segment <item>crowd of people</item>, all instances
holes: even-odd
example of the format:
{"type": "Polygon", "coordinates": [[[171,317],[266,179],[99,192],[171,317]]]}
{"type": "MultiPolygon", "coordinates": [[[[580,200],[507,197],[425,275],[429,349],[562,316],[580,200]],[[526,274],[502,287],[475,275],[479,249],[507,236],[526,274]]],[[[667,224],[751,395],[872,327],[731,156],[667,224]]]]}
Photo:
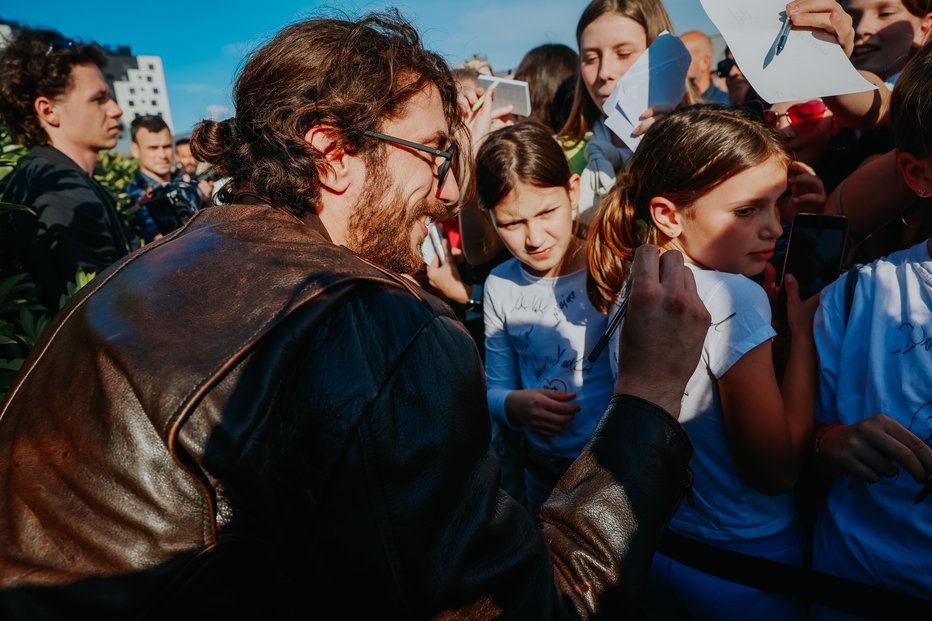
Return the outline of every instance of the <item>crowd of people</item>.
{"type": "Polygon", "coordinates": [[[132,123],[133,155],[139,159],[132,229],[116,219],[111,197],[89,176],[101,150],[114,146],[120,111],[105,89],[100,51],[48,31],[23,31],[0,56],[0,117],[31,150],[6,187],[4,200],[30,206],[0,222],[0,259],[30,274],[50,305],[77,267],[101,272],[55,319],[0,408],[0,607],[4,618],[65,617],[81,610],[108,616],[156,616],[175,611],[294,616],[494,619],[609,618],[825,621],[904,617],[932,604],[932,83],[932,3],[923,0],[795,0],[784,7],[792,26],[836,42],[873,90],[788,102],[762,102],[730,51],[716,63],[708,35],[697,30],[680,35],[692,58],[680,103],[640,111],[635,149],[609,128],[603,106],[629,68],[672,24],[661,0],[591,0],[578,19],[575,49],[552,42],[529,51],[511,77],[528,82],[532,114],[520,118],[480,87],[479,75],[493,70],[474,59],[455,69],[423,46],[415,29],[395,11],[350,19],[316,18],[287,26],[246,60],[234,86],[235,117],[200,123],[189,140],[175,143],[178,173],[172,173],[172,135],[162,119],[144,116],[132,123]],[[794,273],[781,274],[790,228],[799,213],[844,216],[850,233],[843,270],[818,294],[805,296],[794,273]],[[160,228],[145,199],[176,174],[210,200],[187,221],[160,228]],[[197,175],[197,160],[224,178],[222,187],[197,175]]]}

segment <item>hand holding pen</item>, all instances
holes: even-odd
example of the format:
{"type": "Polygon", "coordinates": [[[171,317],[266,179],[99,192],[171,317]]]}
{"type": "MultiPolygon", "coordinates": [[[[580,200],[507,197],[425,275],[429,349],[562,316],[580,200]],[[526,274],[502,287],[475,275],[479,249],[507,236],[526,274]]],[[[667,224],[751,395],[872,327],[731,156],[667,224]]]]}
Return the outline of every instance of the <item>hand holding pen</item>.
{"type": "Polygon", "coordinates": [[[843,49],[847,57],[851,55],[854,45],[855,34],[851,18],[836,0],[796,0],[786,5],[786,22],[783,26],[787,29],[787,34],[790,27],[822,30],[834,36],[843,49]]]}
{"type": "Polygon", "coordinates": [[[630,273],[630,296],[624,323],[621,327],[618,375],[614,392],[636,396],[651,402],[664,409],[675,418],[679,417],[680,403],[687,383],[698,365],[700,353],[711,322],[710,316],[696,289],[693,273],[685,264],[681,253],[672,249],[661,254],[656,246],[642,245],[636,250],[630,273]]]}
{"type": "Polygon", "coordinates": [[[461,89],[461,97],[465,102],[462,112],[468,128],[474,155],[478,151],[479,147],[489,133],[513,123],[509,118],[514,107],[510,105],[499,108],[491,107],[494,102],[493,95],[497,82],[490,85],[489,89],[483,90],[461,89]]]}

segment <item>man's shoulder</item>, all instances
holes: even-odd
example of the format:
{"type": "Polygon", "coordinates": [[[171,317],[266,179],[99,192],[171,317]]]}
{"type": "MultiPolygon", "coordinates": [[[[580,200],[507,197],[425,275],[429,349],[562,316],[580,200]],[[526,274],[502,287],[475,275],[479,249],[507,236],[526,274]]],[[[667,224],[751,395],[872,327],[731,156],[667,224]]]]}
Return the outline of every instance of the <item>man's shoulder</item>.
{"type": "Polygon", "coordinates": [[[12,174],[4,194],[4,200],[15,203],[31,205],[38,197],[50,194],[60,194],[64,201],[76,190],[92,189],[92,179],[66,156],[49,146],[41,145],[32,148],[28,154],[19,161],[15,170],[12,174]]]}

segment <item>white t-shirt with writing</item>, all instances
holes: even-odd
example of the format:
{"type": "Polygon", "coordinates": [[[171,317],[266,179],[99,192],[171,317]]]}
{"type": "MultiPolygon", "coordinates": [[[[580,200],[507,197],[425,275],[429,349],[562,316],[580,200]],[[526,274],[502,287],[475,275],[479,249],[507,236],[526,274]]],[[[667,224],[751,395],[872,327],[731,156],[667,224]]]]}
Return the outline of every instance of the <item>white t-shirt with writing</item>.
{"type": "MultiPolygon", "coordinates": [[[[768,496],[749,487],[739,475],[732,452],[726,440],[717,382],[744,354],[775,336],[771,323],[771,308],[765,292],[760,286],[744,276],[702,269],[688,263],[695,277],[698,291],[712,318],[712,324],[706,336],[699,364],[688,382],[681,405],[680,421],[693,444],[694,452],[690,465],[694,475],[691,502],[683,501],[670,523],[671,528],[687,535],[694,534],[714,540],[742,540],[772,535],[789,526],[795,514],[790,495],[768,496]]],[[[747,391],[754,391],[755,387],[749,384],[747,391]]]]}
{"type": "MultiPolygon", "coordinates": [[[[844,321],[844,299],[846,275],[824,290],[813,328],[820,364],[820,385],[816,419],[822,423],[855,424],[880,412],[892,418],[928,444],[932,436],[932,265],[926,241],[909,249],[897,252],[861,268],[846,328],[844,321]]],[[[932,497],[914,506],[913,501],[922,486],[903,470],[872,485],[849,474],[835,480],[817,524],[813,550],[813,562],[815,569],[932,598],[932,497]]]]}
{"type": "Polygon", "coordinates": [[[595,363],[589,363],[586,359],[606,327],[607,317],[594,309],[586,296],[586,269],[553,278],[535,277],[525,271],[518,259],[510,259],[494,269],[486,280],[483,301],[488,409],[500,423],[515,428],[505,414],[505,399],[512,390],[545,388],[578,393],[573,402],[582,408],[559,435],[547,438],[522,428],[532,446],[550,456],[576,458],[604,413],[612,393],[614,383],[608,356],[603,354],[595,363]]]}

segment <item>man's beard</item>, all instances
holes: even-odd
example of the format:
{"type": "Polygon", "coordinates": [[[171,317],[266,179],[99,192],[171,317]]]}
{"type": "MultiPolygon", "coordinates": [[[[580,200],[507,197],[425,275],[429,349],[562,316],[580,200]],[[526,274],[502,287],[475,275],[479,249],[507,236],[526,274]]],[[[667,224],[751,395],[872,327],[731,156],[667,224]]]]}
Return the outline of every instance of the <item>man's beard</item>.
{"type": "Polygon", "coordinates": [[[438,219],[448,212],[446,207],[437,199],[422,199],[408,209],[404,209],[404,201],[398,189],[391,184],[386,171],[383,166],[370,175],[368,187],[353,210],[348,226],[347,247],[363,258],[398,273],[413,274],[423,265],[423,256],[419,247],[413,249],[411,238],[412,227],[421,215],[428,214],[438,219]]]}

